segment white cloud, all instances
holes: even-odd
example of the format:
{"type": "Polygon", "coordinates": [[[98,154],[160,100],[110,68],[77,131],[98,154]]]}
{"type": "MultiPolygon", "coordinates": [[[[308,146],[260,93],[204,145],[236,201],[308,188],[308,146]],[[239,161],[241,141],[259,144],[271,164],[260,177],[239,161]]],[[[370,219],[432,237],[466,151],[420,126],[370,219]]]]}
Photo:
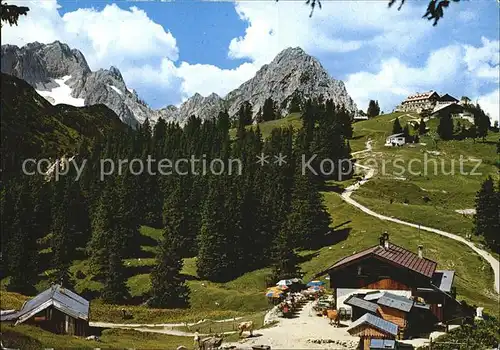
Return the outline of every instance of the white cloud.
{"type": "Polygon", "coordinates": [[[478,97],[477,99],[482,109],[487,113],[488,113],[493,124],[495,120],[500,122],[500,89],[497,89],[487,94],[478,97]]]}
{"type": "MultiPolygon", "coordinates": [[[[150,19],[145,12],[135,7],[131,7],[127,10],[119,8],[116,4],[107,5],[100,11],[93,9],[80,9],[65,14],[61,17],[58,12],[59,6],[55,0],[45,0],[41,1],[30,1],[28,5],[30,9],[28,16],[20,18],[20,26],[6,26],[2,28],[2,42],[20,46],[33,41],[48,43],[58,40],[82,51],[92,69],[108,68],[112,65],[122,67],[134,61],[145,61],[155,58],[160,59],[164,57],[175,60],[178,56],[178,50],[175,39],[172,34],[150,19]]],[[[18,1],[11,2],[26,5],[26,1],[18,1]]]]}
{"type": "Polygon", "coordinates": [[[183,78],[182,88],[183,98],[188,97],[197,92],[205,96],[213,92],[221,96],[225,96],[229,92],[234,89],[247,80],[253,77],[257,69],[256,65],[249,63],[244,63],[234,69],[222,69],[213,65],[201,64],[190,64],[186,62],[182,62],[177,70],[177,75],[183,78]]]}
{"type": "Polygon", "coordinates": [[[481,37],[482,47],[476,47],[469,45],[465,45],[465,54],[464,59],[467,64],[467,67],[470,72],[479,78],[484,78],[499,82],[500,72],[499,68],[500,58],[499,54],[500,48],[500,41],[490,40],[487,38],[481,37]]]}
{"type": "Polygon", "coordinates": [[[498,89],[488,94],[482,94],[478,91],[491,91],[490,85],[498,81],[498,48],[499,42],[482,38],[482,45],[478,47],[467,45],[454,44],[431,52],[425,63],[420,66],[410,66],[395,57],[382,60],[381,64],[375,72],[362,71],[349,75],[346,84],[348,91],[360,108],[365,109],[370,99],[377,99],[385,112],[390,111],[405,97],[411,93],[435,90],[441,93],[450,93],[452,89],[460,96],[476,96],[484,110],[494,118],[498,119],[499,103],[498,89]]]}
{"type": "Polygon", "coordinates": [[[469,10],[462,10],[464,11],[460,11],[458,16],[459,20],[460,20],[467,23],[477,20],[478,16],[476,12],[469,10]]]}
{"type": "Polygon", "coordinates": [[[352,74],[347,78],[346,85],[347,89],[351,96],[358,104],[360,108],[365,109],[370,99],[378,99],[383,110],[386,111],[392,110],[401,98],[418,91],[422,92],[428,90],[433,89],[437,86],[441,86],[443,81],[450,81],[454,80],[460,70],[461,64],[460,59],[462,51],[460,46],[456,45],[451,45],[438,50],[431,53],[424,65],[420,67],[410,67],[396,58],[387,59],[382,61],[379,71],[375,73],[365,72],[360,72],[352,74]]]}
{"type": "Polygon", "coordinates": [[[400,11],[383,6],[378,2],[324,2],[321,10],[316,10],[311,18],[308,17],[309,9],[302,1],[262,2],[245,1],[236,3],[236,10],[241,19],[248,22],[248,26],[243,36],[232,39],[229,48],[229,56],[233,58],[248,58],[259,64],[267,63],[278,53],[286,47],[300,46],[307,52],[314,54],[323,52],[336,53],[354,52],[367,45],[376,46],[378,50],[389,50],[394,51],[405,50],[415,44],[430,29],[428,24],[414,16],[415,8],[414,4],[408,4],[400,11]]]}

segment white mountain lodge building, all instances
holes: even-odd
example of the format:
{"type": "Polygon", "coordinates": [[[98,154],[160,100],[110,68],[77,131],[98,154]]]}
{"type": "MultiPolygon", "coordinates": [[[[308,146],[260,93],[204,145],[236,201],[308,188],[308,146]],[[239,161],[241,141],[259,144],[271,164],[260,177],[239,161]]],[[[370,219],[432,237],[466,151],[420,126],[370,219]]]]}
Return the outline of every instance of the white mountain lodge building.
{"type": "Polygon", "coordinates": [[[408,96],[400,105],[396,107],[396,112],[415,112],[420,113],[424,110],[434,110],[437,106],[442,105],[447,105],[460,102],[458,100],[449,94],[445,94],[441,96],[435,91],[431,90],[432,91],[421,93],[417,93],[413,95],[408,96]]]}

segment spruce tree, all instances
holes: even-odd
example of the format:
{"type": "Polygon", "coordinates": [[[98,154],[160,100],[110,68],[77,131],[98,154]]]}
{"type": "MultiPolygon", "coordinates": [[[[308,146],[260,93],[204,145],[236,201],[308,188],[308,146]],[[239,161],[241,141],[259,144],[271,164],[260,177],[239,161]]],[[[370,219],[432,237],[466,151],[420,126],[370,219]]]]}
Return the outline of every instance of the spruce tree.
{"type": "Polygon", "coordinates": [[[295,246],[300,248],[311,249],[320,247],[324,242],[326,236],[330,230],[329,227],[331,219],[325,208],[319,189],[309,174],[301,174],[301,167],[297,166],[294,179],[294,186],[292,194],[291,210],[287,218],[287,228],[295,246]]]}
{"type": "Polygon", "coordinates": [[[152,289],[152,297],[148,300],[148,304],[153,307],[172,308],[186,307],[189,303],[189,288],[186,286],[185,281],[180,272],[183,266],[183,261],[180,252],[182,249],[183,219],[176,216],[175,210],[170,210],[165,226],[163,238],[157,258],[157,263],[151,275],[152,289]]]}
{"type": "Polygon", "coordinates": [[[275,104],[272,98],[267,98],[264,102],[264,104],[262,110],[262,117],[263,121],[269,121],[274,120],[276,119],[276,115],[275,104]]]}
{"type": "Polygon", "coordinates": [[[499,191],[495,189],[493,178],[489,177],[481,184],[481,187],[476,196],[476,212],[474,220],[475,227],[474,232],[478,235],[482,235],[487,243],[492,249],[497,250],[500,244],[500,240],[498,238],[498,232],[500,232],[500,212],[499,191]]]}
{"type": "Polygon", "coordinates": [[[403,134],[405,138],[405,139],[407,143],[410,136],[410,133],[409,126],[410,125],[406,124],[403,129],[403,134]]]}
{"type": "Polygon", "coordinates": [[[289,113],[297,113],[301,112],[301,102],[300,97],[296,94],[294,94],[290,102],[289,109],[289,113]]]}
{"type": "Polygon", "coordinates": [[[392,134],[399,134],[403,132],[403,129],[399,121],[399,120],[398,116],[394,121],[392,129],[392,134]]]}
{"type": "Polygon", "coordinates": [[[94,275],[101,276],[105,274],[108,264],[109,252],[111,251],[110,242],[113,240],[115,228],[115,221],[113,209],[117,202],[117,198],[111,181],[109,181],[99,201],[98,206],[94,212],[94,217],[92,221],[92,236],[87,247],[87,251],[90,258],[90,266],[94,275]]]}
{"type": "Polygon", "coordinates": [[[275,241],[272,262],[272,279],[276,281],[283,279],[295,278],[300,275],[299,258],[298,254],[295,252],[295,248],[292,237],[290,236],[287,224],[286,223],[280,231],[275,241]]]}
{"type": "Polygon", "coordinates": [[[370,99],[369,104],[367,111],[367,116],[370,118],[377,116],[380,114],[380,108],[378,104],[378,101],[371,100],[370,99]]]}
{"type": "Polygon", "coordinates": [[[199,240],[199,250],[196,264],[199,277],[205,279],[216,282],[225,282],[230,280],[235,276],[233,251],[236,243],[233,239],[231,232],[227,232],[227,227],[231,224],[226,219],[228,213],[226,209],[223,187],[224,182],[217,178],[212,178],[210,182],[209,188],[202,213],[202,223],[199,240]]]}
{"type": "Polygon", "coordinates": [[[15,209],[11,224],[11,231],[8,243],[7,252],[8,269],[10,272],[10,281],[8,286],[8,290],[28,295],[30,295],[35,291],[34,286],[37,280],[38,270],[37,266],[38,258],[38,249],[36,241],[39,234],[36,219],[35,199],[33,197],[33,189],[30,185],[29,180],[22,179],[17,183],[12,185],[16,194],[16,199],[13,205],[15,209]]]}
{"type": "Polygon", "coordinates": [[[424,120],[424,118],[421,118],[419,125],[418,124],[418,129],[419,135],[424,135],[427,131],[426,127],[427,128],[426,124],[424,120]]]}
{"type": "Polygon", "coordinates": [[[129,290],[126,284],[127,278],[126,279],[125,269],[119,251],[120,244],[116,241],[120,238],[116,237],[110,244],[110,249],[105,276],[103,288],[100,295],[105,303],[120,304],[127,300],[129,296],[129,290]]]}
{"type": "Polygon", "coordinates": [[[473,108],[472,109],[474,117],[474,124],[476,127],[477,132],[477,136],[482,138],[484,142],[484,140],[488,133],[488,131],[491,125],[491,123],[490,119],[478,104],[473,108]]]}
{"type": "Polygon", "coordinates": [[[442,113],[440,116],[439,123],[437,128],[437,132],[439,136],[442,140],[451,140],[453,137],[454,126],[452,117],[450,113],[442,113]]]}

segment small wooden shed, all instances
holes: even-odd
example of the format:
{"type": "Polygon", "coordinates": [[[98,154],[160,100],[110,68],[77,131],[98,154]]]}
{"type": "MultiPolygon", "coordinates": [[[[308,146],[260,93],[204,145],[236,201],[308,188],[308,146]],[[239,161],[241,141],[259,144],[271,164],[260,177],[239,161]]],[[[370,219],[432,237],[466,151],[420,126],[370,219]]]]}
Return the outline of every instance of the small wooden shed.
{"type": "Polygon", "coordinates": [[[15,324],[27,323],[39,326],[54,333],[81,336],[87,335],[89,328],[89,302],[85,299],[73,292],[56,284],[36,296],[32,299],[24,303],[23,307],[14,315],[10,315],[10,319],[15,320],[15,324]]]}
{"type": "Polygon", "coordinates": [[[384,339],[395,340],[398,334],[398,325],[371,314],[367,313],[354,322],[347,330],[350,335],[360,337],[362,342],[362,350],[370,350],[370,344],[372,339],[384,339]]]}

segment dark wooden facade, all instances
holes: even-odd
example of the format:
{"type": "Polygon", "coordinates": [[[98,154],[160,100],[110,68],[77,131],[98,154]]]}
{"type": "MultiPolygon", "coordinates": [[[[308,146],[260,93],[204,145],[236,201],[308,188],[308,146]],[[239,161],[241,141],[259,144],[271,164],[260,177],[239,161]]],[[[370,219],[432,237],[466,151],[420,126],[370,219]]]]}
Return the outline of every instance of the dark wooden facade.
{"type": "Polygon", "coordinates": [[[38,326],[48,331],[58,334],[63,334],[79,336],[84,336],[88,335],[89,326],[88,322],[79,318],[75,318],[62,312],[51,306],[39,312],[27,320],[25,323],[38,326]]]}
{"type": "Polygon", "coordinates": [[[435,273],[437,264],[432,261],[410,251],[388,242],[388,235],[382,235],[380,244],[340,260],[331,267],[318,275],[328,273],[336,304],[338,306],[337,289],[368,290],[407,291],[414,297],[422,297],[431,307],[432,312],[438,321],[450,320],[457,312],[458,303],[451,294],[441,290],[434,285],[432,279],[435,273]]]}

